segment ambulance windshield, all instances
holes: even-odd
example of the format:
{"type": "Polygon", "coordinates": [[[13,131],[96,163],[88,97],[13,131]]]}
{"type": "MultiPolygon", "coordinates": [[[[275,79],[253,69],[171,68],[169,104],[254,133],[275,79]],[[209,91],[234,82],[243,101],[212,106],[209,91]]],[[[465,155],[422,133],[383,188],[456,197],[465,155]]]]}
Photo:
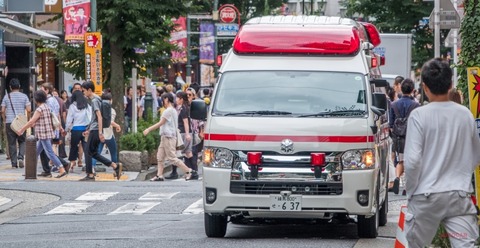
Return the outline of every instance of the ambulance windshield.
{"type": "Polygon", "coordinates": [[[286,71],[238,71],[224,73],[220,80],[213,105],[213,115],[219,115],[240,116],[244,115],[255,116],[265,116],[326,118],[353,117],[357,118],[365,116],[367,112],[365,75],[356,73],[334,72],[286,71]]]}

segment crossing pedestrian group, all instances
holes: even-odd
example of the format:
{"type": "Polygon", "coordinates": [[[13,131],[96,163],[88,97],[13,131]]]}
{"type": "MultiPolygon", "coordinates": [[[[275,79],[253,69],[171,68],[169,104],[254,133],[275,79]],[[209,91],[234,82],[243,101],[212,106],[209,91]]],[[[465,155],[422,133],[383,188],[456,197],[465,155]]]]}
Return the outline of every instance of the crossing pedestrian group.
{"type": "MultiPolygon", "coordinates": [[[[1,101],[1,109],[8,145],[6,149],[7,156],[11,163],[12,168],[24,168],[26,132],[31,127],[37,141],[36,148],[36,156],[41,158],[42,170],[37,176],[48,178],[61,178],[66,177],[75,169],[85,171],[85,177],[80,181],[95,181],[97,161],[113,169],[114,177],[119,180],[122,176],[123,166],[118,160],[118,148],[114,133],[130,132],[133,118],[141,119],[146,118],[148,114],[145,104],[145,87],[137,87],[137,99],[133,99],[133,88],[128,86],[124,99],[125,122],[123,127],[115,121],[117,112],[112,108],[112,93],[106,89],[101,96],[95,95],[95,85],[89,81],[74,84],[70,91],[70,97],[65,90],[57,91],[50,82],[41,84],[33,94],[34,111],[31,115],[32,105],[27,95],[21,92],[21,83],[18,79],[14,78],[9,81],[9,92],[1,101]],[[102,154],[104,147],[108,148],[110,159],[106,158],[102,154]],[[138,107],[136,117],[132,116],[134,104],[138,107]],[[68,155],[65,149],[65,144],[69,141],[68,155]],[[10,127],[13,121],[14,127],[10,127]]],[[[201,87],[195,88],[195,84],[177,90],[174,85],[168,84],[156,88],[157,97],[153,104],[153,115],[159,115],[159,122],[143,132],[145,135],[156,128],[160,128],[161,140],[157,153],[158,167],[158,174],[150,181],[159,181],[178,178],[177,166],[184,172],[186,180],[198,180],[198,155],[203,144],[203,121],[190,119],[190,103],[197,97],[195,93],[201,87]],[[163,177],[163,169],[166,161],[172,163],[172,172],[168,177],[163,177]],[[183,150],[178,151],[175,146],[177,139],[177,129],[179,129],[184,146],[183,150]]],[[[209,88],[204,91],[209,93],[209,88]]]]}

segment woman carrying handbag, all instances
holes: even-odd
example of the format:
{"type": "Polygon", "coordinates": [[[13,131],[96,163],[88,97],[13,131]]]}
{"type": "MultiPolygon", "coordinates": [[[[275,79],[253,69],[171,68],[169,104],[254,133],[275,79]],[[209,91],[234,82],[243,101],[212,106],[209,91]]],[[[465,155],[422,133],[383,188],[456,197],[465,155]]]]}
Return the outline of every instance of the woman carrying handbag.
{"type": "Polygon", "coordinates": [[[150,181],[164,181],[163,171],[164,169],[164,161],[168,160],[185,172],[186,176],[185,179],[190,180],[198,176],[196,171],[187,167],[181,160],[176,157],[177,142],[178,136],[178,124],[177,122],[178,118],[176,110],[173,107],[174,99],[172,94],[166,93],[161,95],[162,103],[166,108],[161,117],[159,122],[151,126],[142,132],[146,136],[151,131],[160,128],[160,133],[161,139],[157,154],[158,168],[157,175],[150,181]]]}
{"type": "Polygon", "coordinates": [[[35,133],[35,137],[37,138],[36,150],[37,150],[36,156],[38,157],[44,149],[48,158],[53,161],[54,165],[59,167],[59,174],[54,178],[61,178],[67,175],[68,168],[64,168],[58,157],[54,153],[52,145],[52,140],[55,136],[54,129],[51,117],[51,112],[46,104],[47,96],[45,92],[41,90],[39,90],[34,93],[34,98],[37,108],[34,113],[33,117],[21,128],[17,132],[18,135],[22,135],[27,128],[34,126],[35,133]]]}

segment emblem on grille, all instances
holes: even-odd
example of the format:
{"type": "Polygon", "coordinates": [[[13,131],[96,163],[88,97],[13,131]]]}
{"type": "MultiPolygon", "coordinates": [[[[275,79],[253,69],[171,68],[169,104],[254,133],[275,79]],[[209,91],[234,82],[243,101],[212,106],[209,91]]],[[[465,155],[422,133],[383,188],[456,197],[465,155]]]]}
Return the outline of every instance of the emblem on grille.
{"type": "Polygon", "coordinates": [[[281,153],[286,154],[294,153],[293,152],[294,150],[293,143],[290,139],[283,139],[281,143],[281,153]]]}

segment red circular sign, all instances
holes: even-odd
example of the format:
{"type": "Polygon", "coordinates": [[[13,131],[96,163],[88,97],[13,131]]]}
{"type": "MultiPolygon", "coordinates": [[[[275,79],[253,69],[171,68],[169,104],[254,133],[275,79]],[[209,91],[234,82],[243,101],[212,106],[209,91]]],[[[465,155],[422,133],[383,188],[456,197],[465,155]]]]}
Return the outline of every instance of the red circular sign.
{"type": "Polygon", "coordinates": [[[220,21],[226,23],[230,23],[234,21],[237,17],[237,15],[235,9],[231,7],[225,7],[220,10],[219,15],[220,21]]]}

